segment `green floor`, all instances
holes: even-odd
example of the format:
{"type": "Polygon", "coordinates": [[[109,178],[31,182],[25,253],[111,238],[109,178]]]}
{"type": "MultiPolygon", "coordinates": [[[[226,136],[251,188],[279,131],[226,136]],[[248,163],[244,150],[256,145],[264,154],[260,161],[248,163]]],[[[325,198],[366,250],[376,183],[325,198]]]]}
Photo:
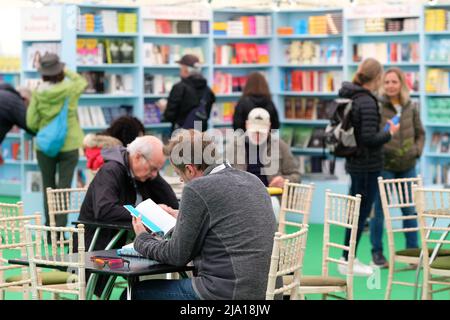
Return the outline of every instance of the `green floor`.
{"type": "MultiPolygon", "coordinates": [[[[375,273],[375,275],[370,277],[354,277],[354,298],[358,300],[380,300],[384,299],[386,285],[387,283],[387,269],[379,269],[379,273],[375,273]]],[[[308,234],[308,239],[303,272],[306,275],[319,275],[321,271],[323,225],[311,225],[308,234]]],[[[371,259],[370,250],[370,242],[367,233],[364,233],[361,240],[357,255],[360,261],[365,263],[369,263],[371,259]]],[[[413,288],[393,285],[392,299],[408,300],[412,300],[413,296],[413,288]]],[[[415,277],[415,271],[409,271],[397,274],[397,280],[411,282],[415,277]]],[[[22,294],[13,292],[6,292],[6,300],[17,299],[22,299],[22,294]]],[[[434,299],[441,299],[450,300],[450,292],[443,292],[434,295],[434,299]]],[[[111,299],[118,299],[123,289],[114,289],[111,299]]],[[[399,248],[404,245],[404,237],[400,235],[396,239],[399,248]]],[[[343,235],[341,231],[335,231],[331,236],[343,239],[343,235]]],[[[338,275],[335,265],[332,264],[331,275],[338,275]]],[[[308,299],[321,299],[318,295],[307,296],[308,299]]],[[[8,200],[0,197],[0,202],[8,200]]],[[[9,199],[9,203],[17,200],[15,199],[9,199]]],[[[337,251],[335,257],[339,257],[340,253],[337,251]]],[[[388,256],[386,250],[384,255],[388,256]]],[[[388,243],[386,239],[384,243],[388,243]]]]}

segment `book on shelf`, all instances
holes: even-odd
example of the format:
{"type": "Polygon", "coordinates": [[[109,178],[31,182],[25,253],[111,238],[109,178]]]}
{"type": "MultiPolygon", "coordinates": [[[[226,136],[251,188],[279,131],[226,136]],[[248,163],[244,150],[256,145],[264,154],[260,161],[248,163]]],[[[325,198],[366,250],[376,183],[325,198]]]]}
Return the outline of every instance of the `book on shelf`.
{"type": "Polygon", "coordinates": [[[294,127],[292,126],[282,126],[280,129],[280,137],[288,146],[292,146],[294,133],[294,127]]]}
{"type": "Polygon", "coordinates": [[[419,54],[420,49],[418,42],[405,43],[407,42],[397,43],[391,42],[389,43],[382,42],[378,43],[359,43],[353,45],[353,62],[360,62],[369,57],[377,59],[381,63],[392,63],[401,62],[418,63],[420,59],[419,54]]]}
{"type": "Polygon", "coordinates": [[[443,9],[426,9],[425,12],[425,29],[427,32],[440,31],[444,31],[449,30],[448,27],[447,10],[443,9]]]}
{"type": "Polygon", "coordinates": [[[26,70],[37,70],[38,65],[40,58],[44,56],[47,53],[54,53],[61,56],[61,44],[58,42],[35,42],[30,45],[26,47],[27,56],[26,61],[26,70]]]}
{"type": "Polygon", "coordinates": [[[343,79],[343,75],[342,71],[316,71],[294,70],[286,70],[281,79],[281,88],[286,91],[303,92],[336,92],[341,85],[343,79]]]}
{"type": "Polygon", "coordinates": [[[245,43],[235,43],[233,44],[219,45],[215,45],[215,64],[221,65],[238,64],[268,64],[269,62],[270,51],[269,44],[245,43]]]}
{"type": "Polygon", "coordinates": [[[116,10],[100,10],[96,12],[91,12],[82,14],[78,13],[78,31],[85,32],[108,33],[137,33],[137,14],[135,13],[120,12],[116,10]]]}
{"type": "Polygon", "coordinates": [[[161,117],[162,117],[160,108],[155,104],[157,103],[145,103],[144,106],[144,116],[143,121],[144,125],[160,123],[161,121],[161,117]]]}
{"type": "Polygon", "coordinates": [[[84,92],[84,93],[89,94],[131,94],[134,92],[133,83],[133,74],[116,74],[106,73],[102,71],[85,71],[80,74],[87,80],[88,84],[84,92]]]}
{"type": "Polygon", "coordinates": [[[343,48],[342,44],[334,43],[323,43],[311,41],[293,41],[287,45],[285,52],[286,61],[291,64],[298,64],[302,65],[313,64],[341,64],[343,60],[343,48]]]}
{"type": "Polygon", "coordinates": [[[314,128],[309,142],[308,144],[308,148],[324,148],[324,141],[325,129],[323,128],[314,128]]]}
{"type": "Polygon", "coordinates": [[[221,124],[225,123],[228,124],[232,124],[233,120],[234,111],[235,111],[236,102],[216,102],[213,106],[212,110],[211,111],[211,120],[213,124],[221,124]]]}
{"type": "Polygon", "coordinates": [[[118,106],[78,106],[78,117],[80,124],[81,128],[100,127],[104,127],[109,125],[116,119],[122,116],[128,115],[132,115],[132,106],[128,105],[122,105],[118,106]]]}
{"type": "Polygon", "coordinates": [[[435,98],[427,100],[427,107],[428,121],[431,123],[450,123],[450,98],[435,98]]]}
{"type": "Polygon", "coordinates": [[[192,35],[209,34],[209,21],[201,20],[177,20],[155,19],[145,19],[143,23],[143,28],[146,35],[160,35],[181,34],[192,35]]]}
{"type": "Polygon", "coordinates": [[[3,72],[20,72],[21,68],[21,60],[19,57],[13,56],[0,56],[0,74],[3,72]]]}
{"type": "Polygon", "coordinates": [[[253,16],[244,16],[236,17],[228,21],[218,21],[213,23],[213,31],[214,35],[233,36],[267,36],[271,34],[271,27],[272,23],[271,16],[267,15],[255,15],[253,16]]]}
{"type": "Polygon", "coordinates": [[[442,38],[444,39],[436,39],[430,40],[428,50],[427,60],[429,61],[436,62],[441,62],[446,63],[450,62],[450,39],[446,38],[442,38]]]}
{"type": "Polygon", "coordinates": [[[40,171],[27,171],[26,174],[26,191],[29,192],[43,192],[43,190],[42,175],[40,171]]]}
{"type": "Polygon", "coordinates": [[[433,132],[430,145],[429,148],[430,152],[435,153],[440,153],[449,154],[450,152],[450,134],[446,132],[433,132]]]}
{"type": "Polygon", "coordinates": [[[152,200],[149,198],[139,204],[135,208],[131,205],[125,205],[124,208],[128,210],[132,216],[136,217],[141,217],[144,225],[153,232],[157,233],[161,232],[165,236],[169,231],[175,227],[176,222],[176,218],[175,218],[164,210],[152,200]]]}
{"type": "Polygon", "coordinates": [[[149,42],[143,43],[143,61],[144,65],[172,65],[176,63],[183,55],[188,54],[192,54],[196,55],[199,59],[200,64],[205,63],[203,51],[201,47],[184,47],[180,45],[162,45],[149,42]]]}
{"type": "Polygon", "coordinates": [[[449,82],[449,71],[444,69],[432,68],[427,70],[426,81],[426,93],[445,93],[449,92],[450,83],[449,82]]]}
{"type": "Polygon", "coordinates": [[[307,127],[296,127],[293,134],[293,139],[292,143],[293,143],[292,147],[303,148],[307,148],[313,132],[313,128],[307,127]]]}
{"type": "Polygon", "coordinates": [[[144,76],[144,94],[168,94],[172,88],[180,79],[178,76],[174,76],[162,74],[155,74],[146,73],[144,76]]]}
{"type": "Polygon", "coordinates": [[[7,140],[4,140],[0,146],[1,146],[1,154],[4,160],[20,160],[20,152],[21,146],[20,142],[6,139],[7,140]]]}
{"type": "Polygon", "coordinates": [[[1,74],[1,71],[0,74],[0,83],[5,83],[9,84],[14,87],[17,87],[20,83],[19,75],[5,74],[1,74]]]}
{"type": "MultiPolygon", "coordinates": [[[[248,76],[239,76],[219,71],[215,71],[213,78],[213,84],[212,88],[215,94],[228,94],[233,93],[242,92],[247,80],[248,76]]],[[[267,72],[261,70],[261,72],[266,79],[268,78],[267,72]]]]}

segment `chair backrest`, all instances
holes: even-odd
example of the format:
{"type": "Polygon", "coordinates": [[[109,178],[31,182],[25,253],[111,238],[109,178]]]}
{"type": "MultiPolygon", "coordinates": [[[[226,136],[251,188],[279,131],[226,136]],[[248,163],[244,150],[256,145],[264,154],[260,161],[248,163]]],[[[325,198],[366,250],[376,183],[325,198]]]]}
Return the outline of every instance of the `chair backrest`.
{"type": "Polygon", "coordinates": [[[30,266],[30,271],[32,287],[32,297],[35,301],[39,295],[38,293],[44,291],[56,293],[69,294],[77,295],[79,300],[85,300],[86,289],[85,276],[85,256],[84,233],[84,225],[80,224],[77,228],[55,227],[37,226],[27,225],[25,234],[27,239],[27,253],[30,266]],[[52,267],[67,268],[67,272],[76,272],[76,276],[70,277],[67,282],[67,288],[46,287],[41,284],[38,277],[37,266],[42,265],[52,267]],[[59,234],[62,238],[64,233],[68,234],[68,253],[64,252],[66,248],[62,240],[58,242],[58,245],[55,251],[55,246],[49,246],[47,232],[54,234],[59,234]],[[75,259],[73,250],[74,234],[77,234],[78,244],[78,250],[77,259],[75,259]],[[34,235],[42,240],[43,252],[41,253],[38,248],[39,246],[32,241],[34,235]]]}
{"type": "MultiPolygon", "coordinates": [[[[28,288],[31,284],[31,280],[28,271],[28,267],[19,265],[12,265],[8,263],[8,260],[5,254],[8,250],[8,257],[11,258],[14,252],[18,253],[20,256],[25,257],[26,253],[25,225],[32,223],[38,226],[41,222],[41,215],[29,215],[27,216],[18,216],[0,217],[0,290],[10,287],[17,286],[24,286],[24,295],[28,293],[28,288]],[[19,280],[6,283],[4,277],[4,271],[9,270],[16,270],[20,269],[22,277],[19,280]]],[[[39,238],[34,240],[39,242],[39,238]]]]}
{"type": "Polygon", "coordinates": [[[23,214],[23,203],[21,202],[17,202],[16,204],[4,203],[0,203],[0,218],[13,217],[18,216],[22,216],[23,214]]]}
{"type": "Polygon", "coordinates": [[[437,252],[433,252],[431,256],[429,251],[437,246],[441,249],[443,245],[450,245],[450,240],[447,240],[450,230],[450,189],[437,189],[425,188],[417,186],[413,186],[413,190],[415,194],[416,206],[418,213],[419,228],[423,253],[423,264],[424,268],[428,268],[429,264],[433,262],[437,252]]]}
{"type": "Polygon", "coordinates": [[[385,222],[388,240],[389,248],[391,254],[395,253],[395,248],[394,233],[418,232],[418,228],[399,228],[395,229],[393,226],[393,221],[413,220],[417,220],[417,214],[413,215],[394,217],[391,214],[391,210],[400,208],[415,207],[414,194],[412,191],[412,186],[415,185],[422,187],[423,181],[420,175],[415,178],[387,179],[383,179],[382,177],[378,177],[378,183],[381,201],[385,222]]]}
{"type": "Polygon", "coordinates": [[[82,204],[86,193],[88,188],[79,188],[57,189],[47,188],[46,193],[47,191],[48,212],[49,214],[50,226],[55,227],[56,225],[55,216],[59,215],[78,214],[80,210],[82,204]]]}
{"type": "Polygon", "coordinates": [[[322,276],[329,276],[329,263],[335,263],[344,265],[348,265],[347,280],[347,284],[350,286],[353,282],[353,263],[355,256],[357,230],[358,228],[359,212],[361,199],[361,195],[352,196],[333,193],[329,190],[326,189],[325,202],[323,250],[322,265],[322,276]],[[350,229],[350,240],[348,246],[332,241],[330,235],[330,230],[332,226],[336,226],[344,228],[344,230],[350,229]],[[330,256],[330,248],[336,248],[348,251],[348,257],[347,261],[339,260],[330,256]]]}
{"type": "Polygon", "coordinates": [[[277,231],[275,234],[267,286],[266,295],[266,300],[273,300],[275,295],[289,291],[291,300],[298,299],[298,289],[300,285],[300,280],[303,263],[304,252],[306,245],[306,240],[308,229],[308,225],[303,225],[299,231],[289,234],[283,234],[277,231]],[[276,289],[276,283],[277,277],[281,277],[293,273],[293,282],[276,289]]]}
{"type": "Polygon", "coordinates": [[[286,226],[296,227],[296,231],[301,228],[303,224],[307,225],[309,222],[313,193],[315,188],[314,184],[304,184],[292,183],[286,180],[284,184],[279,217],[279,224],[278,231],[282,233],[286,233],[286,226]],[[298,216],[300,222],[291,221],[287,219],[287,215],[298,216]]]}

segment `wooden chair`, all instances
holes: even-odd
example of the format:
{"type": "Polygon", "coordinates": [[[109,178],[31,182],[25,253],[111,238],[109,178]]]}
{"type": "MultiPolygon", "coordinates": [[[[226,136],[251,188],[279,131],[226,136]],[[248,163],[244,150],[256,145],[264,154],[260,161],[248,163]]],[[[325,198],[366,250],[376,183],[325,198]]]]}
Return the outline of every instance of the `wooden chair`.
{"type": "Polygon", "coordinates": [[[423,282],[422,299],[427,300],[432,299],[433,293],[450,290],[450,256],[439,256],[438,253],[442,246],[450,247],[450,241],[449,237],[450,227],[450,189],[431,189],[418,187],[414,186],[413,188],[415,195],[419,221],[419,225],[423,254],[423,282]],[[433,290],[433,285],[444,285],[444,288],[433,290]]]}
{"type": "Polygon", "coordinates": [[[0,203],[0,218],[14,217],[23,215],[23,202],[17,202],[16,204],[4,203],[0,203]]]}
{"type": "Polygon", "coordinates": [[[279,217],[278,233],[286,233],[286,226],[291,226],[300,229],[303,225],[307,225],[309,221],[313,194],[315,188],[314,184],[304,184],[292,183],[286,180],[284,184],[283,192],[281,202],[281,207],[279,217]],[[288,218],[298,216],[300,222],[292,221],[288,218]]]}
{"type": "Polygon", "coordinates": [[[351,196],[333,193],[326,189],[325,204],[323,249],[322,266],[322,271],[320,276],[302,276],[300,280],[300,285],[298,293],[303,297],[306,294],[322,294],[324,299],[328,296],[343,299],[341,296],[333,295],[337,292],[344,292],[349,300],[353,299],[353,264],[355,256],[356,242],[356,238],[358,226],[359,212],[361,199],[361,195],[351,196]],[[346,229],[350,229],[351,233],[349,246],[345,246],[332,241],[330,238],[330,226],[337,226],[346,229]],[[334,263],[343,265],[347,265],[348,269],[346,279],[329,276],[329,263],[334,263]],[[348,251],[348,260],[339,260],[330,256],[330,248],[336,248],[348,251]]]}
{"type": "Polygon", "coordinates": [[[22,256],[26,256],[26,244],[24,235],[25,225],[31,223],[40,224],[41,215],[17,216],[11,215],[6,217],[0,217],[0,300],[4,299],[5,290],[18,292],[16,291],[23,292],[23,299],[29,299],[29,288],[31,284],[31,280],[28,273],[28,267],[19,265],[10,265],[6,256],[7,249],[10,256],[13,253],[18,253],[22,256]],[[14,270],[20,271],[20,274],[13,277],[5,277],[3,272],[14,270]]]}
{"type": "Polygon", "coordinates": [[[394,280],[394,274],[405,271],[410,271],[411,267],[395,269],[397,263],[402,263],[414,265],[419,265],[421,249],[417,248],[412,248],[400,250],[396,250],[395,246],[394,235],[397,233],[405,234],[409,232],[418,232],[420,228],[394,228],[393,224],[397,221],[413,220],[417,219],[417,214],[413,215],[395,217],[391,215],[391,210],[411,207],[415,207],[414,196],[412,193],[412,184],[423,186],[422,178],[419,176],[415,178],[389,179],[384,179],[378,176],[378,182],[381,201],[385,222],[389,251],[389,270],[387,286],[385,295],[385,299],[390,300],[392,289],[392,284],[415,287],[417,291],[418,282],[413,283],[394,280]]]}
{"type": "Polygon", "coordinates": [[[49,292],[59,294],[72,294],[77,296],[79,300],[85,300],[86,293],[85,268],[84,225],[79,224],[77,228],[55,227],[38,226],[28,225],[25,227],[25,231],[27,242],[27,251],[30,267],[31,285],[32,299],[36,301],[42,292],[49,292]],[[37,265],[40,264],[55,268],[67,269],[70,276],[64,284],[59,285],[55,285],[51,287],[43,285],[38,274],[38,270],[37,265]],[[62,239],[64,233],[68,233],[68,251],[66,254],[63,239],[60,240],[56,249],[52,244],[49,248],[47,232],[59,234],[62,239]],[[78,253],[76,262],[73,256],[73,234],[77,234],[78,244],[78,253]],[[39,245],[32,241],[33,235],[39,239],[43,239],[43,244],[44,252],[40,253],[39,245]]]}
{"type": "Polygon", "coordinates": [[[60,215],[79,214],[80,209],[87,191],[87,188],[78,188],[58,189],[46,188],[47,195],[48,209],[49,214],[50,226],[52,227],[56,227],[56,216],[60,215]]]}
{"type": "Polygon", "coordinates": [[[266,294],[266,300],[274,300],[275,295],[289,292],[291,300],[297,300],[304,254],[308,229],[308,225],[302,225],[299,231],[289,234],[283,234],[279,232],[275,233],[273,248],[271,257],[271,261],[266,294]],[[284,285],[280,288],[276,289],[276,281],[278,277],[282,277],[293,273],[292,280],[289,284],[284,285]]]}

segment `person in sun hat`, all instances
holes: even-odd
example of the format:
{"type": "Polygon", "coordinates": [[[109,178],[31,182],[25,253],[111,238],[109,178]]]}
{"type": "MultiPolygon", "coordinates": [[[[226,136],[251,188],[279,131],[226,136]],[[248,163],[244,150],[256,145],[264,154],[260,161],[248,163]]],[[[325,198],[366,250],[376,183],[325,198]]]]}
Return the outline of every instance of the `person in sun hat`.
{"type": "MultiPolygon", "coordinates": [[[[203,99],[205,107],[206,117],[209,118],[212,106],[216,99],[214,94],[207,84],[207,81],[201,73],[201,67],[199,58],[192,54],[186,54],[177,62],[180,66],[180,74],[181,80],[173,86],[169,94],[168,100],[158,100],[157,104],[163,111],[163,120],[172,123],[172,131],[183,126],[191,111],[200,105],[203,99]]],[[[207,124],[204,120],[202,124],[202,131],[207,130],[207,124]]]]}
{"type": "MultiPolygon", "coordinates": [[[[63,147],[56,156],[52,157],[45,154],[37,148],[36,152],[37,160],[42,176],[44,190],[48,187],[61,189],[71,187],[73,174],[79,158],[79,149],[82,145],[84,135],[79,123],[77,113],[79,97],[87,86],[87,81],[80,75],[75,72],[68,70],[57,54],[47,53],[38,60],[38,71],[41,75],[42,81],[32,94],[30,102],[26,115],[26,123],[29,129],[36,132],[49,124],[62,110],[67,98],[68,100],[68,115],[67,119],[68,125],[67,133],[63,147]],[[57,173],[59,178],[57,184],[56,177],[57,173]]],[[[67,223],[67,215],[59,215],[56,218],[56,226],[65,226],[67,223]]],[[[46,192],[44,191],[44,205],[46,225],[49,225],[48,207],[47,202],[46,192]]]]}

